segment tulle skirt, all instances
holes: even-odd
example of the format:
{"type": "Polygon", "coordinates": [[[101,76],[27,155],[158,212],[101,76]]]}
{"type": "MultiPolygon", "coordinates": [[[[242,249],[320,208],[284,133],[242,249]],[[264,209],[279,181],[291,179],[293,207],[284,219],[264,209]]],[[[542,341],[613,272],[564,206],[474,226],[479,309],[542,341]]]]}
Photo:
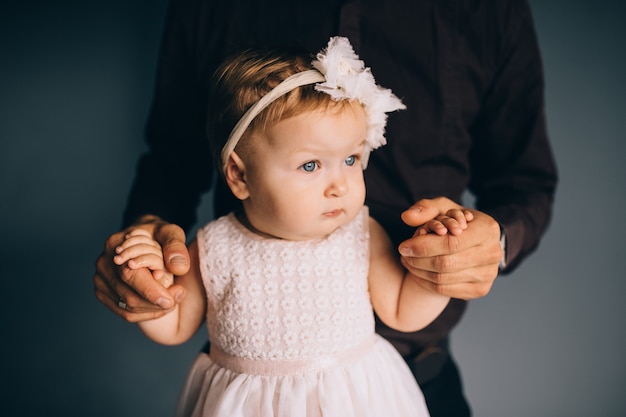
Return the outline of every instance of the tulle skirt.
{"type": "Polygon", "coordinates": [[[199,354],[192,366],[181,394],[177,410],[177,417],[365,417],[419,417],[429,416],[422,393],[406,364],[390,343],[375,334],[366,345],[333,358],[325,358],[306,363],[299,361],[268,368],[268,362],[275,366],[275,361],[247,361],[231,357],[212,350],[211,356],[204,353],[199,354]]]}

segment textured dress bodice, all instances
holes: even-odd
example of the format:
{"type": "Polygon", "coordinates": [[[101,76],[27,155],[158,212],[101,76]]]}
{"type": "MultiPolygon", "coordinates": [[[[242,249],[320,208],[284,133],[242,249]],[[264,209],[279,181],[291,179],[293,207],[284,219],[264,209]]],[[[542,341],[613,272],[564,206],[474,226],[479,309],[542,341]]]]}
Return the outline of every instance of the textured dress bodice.
{"type": "Polygon", "coordinates": [[[365,207],[353,221],[323,239],[308,241],[290,241],[262,237],[249,231],[231,214],[209,224],[198,232],[202,275],[208,298],[207,321],[211,342],[226,354],[249,359],[307,359],[340,352],[360,344],[374,333],[374,320],[367,285],[369,249],[368,215],[365,207]]]}

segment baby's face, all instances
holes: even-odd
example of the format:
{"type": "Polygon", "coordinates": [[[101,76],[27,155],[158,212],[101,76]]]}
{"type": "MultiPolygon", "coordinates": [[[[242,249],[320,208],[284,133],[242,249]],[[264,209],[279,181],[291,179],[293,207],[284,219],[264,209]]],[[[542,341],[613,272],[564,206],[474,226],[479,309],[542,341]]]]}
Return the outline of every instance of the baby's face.
{"type": "Polygon", "coordinates": [[[361,105],[353,105],[338,112],[316,110],[283,120],[253,138],[253,150],[245,160],[249,197],[243,202],[248,219],[253,227],[264,233],[280,238],[291,240],[304,240],[324,237],[354,218],[364,203],[365,197],[365,187],[361,162],[367,130],[367,119],[361,105]]]}

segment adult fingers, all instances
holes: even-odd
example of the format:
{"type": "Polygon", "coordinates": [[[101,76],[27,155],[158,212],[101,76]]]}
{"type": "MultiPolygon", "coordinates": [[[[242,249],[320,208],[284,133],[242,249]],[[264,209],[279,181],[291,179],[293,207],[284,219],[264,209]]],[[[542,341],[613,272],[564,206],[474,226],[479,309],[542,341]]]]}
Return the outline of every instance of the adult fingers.
{"type": "Polygon", "coordinates": [[[112,312],[130,322],[135,322],[152,319],[160,317],[168,312],[168,310],[149,302],[140,296],[120,279],[111,280],[111,272],[103,273],[104,267],[98,267],[93,277],[95,297],[112,312]]]}
{"type": "Polygon", "coordinates": [[[184,275],[189,271],[190,263],[189,253],[186,244],[186,238],[184,230],[175,224],[165,224],[157,227],[155,234],[155,239],[159,242],[162,247],[166,269],[176,275],[184,275]]]}
{"type": "Polygon", "coordinates": [[[410,275],[411,279],[416,280],[419,285],[428,290],[433,292],[454,298],[467,300],[480,298],[486,296],[490,291],[497,276],[489,266],[472,270],[470,275],[466,270],[462,275],[462,279],[453,276],[445,277],[439,276],[437,280],[431,276],[430,279],[426,279],[421,276],[414,275],[410,275]],[[454,282],[449,284],[443,284],[444,281],[454,282]]]}
{"type": "Polygon", "coordinates": [[[434,219],[438,216],[446,214],[449,210],[462,208],[462,207],[450,199],[443,197],[440,197],[432,199],[423,199],[418,201],[405,211],[401,215],[402,220],[409,226],[417,227],[424,224],[430,220],[434,219]]]}

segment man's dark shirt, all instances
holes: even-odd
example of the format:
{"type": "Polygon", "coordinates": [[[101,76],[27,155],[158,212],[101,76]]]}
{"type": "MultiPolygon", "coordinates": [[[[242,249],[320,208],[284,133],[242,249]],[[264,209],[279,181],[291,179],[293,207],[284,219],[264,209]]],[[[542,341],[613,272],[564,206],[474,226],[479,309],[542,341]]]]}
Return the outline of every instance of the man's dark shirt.
{"type": "MultiPolygon", "coordinates": [[[[146,130],[149,151],[141,158],[124,219],[127,225],[143,214],[155,214],[188,230],[194,223],[201,194],[209,190],[215,176],[205,133],[206,110],[209,82],[213,71],[226,56],[247,48],[299,48],[314,53],[324,47],[332,35],[347,36],[380,85],[391,90],[402,99],[408,109],[390,114],[387,127],[387,145],[373,152],[365,174],[368,204],[372,216],[383,225],[396,245],[411,236],[414,230],[401,223],[400,214],[419,199],[445,196],[459,203],[466,188],[475,196],[476,208],[493,216],[507,233],[507,270],[511,270],[536,247],[549,222],[557,174],[545,127],[542,65],[529,6],[524,0],[392,1],[369,0],[353,1],[282,2],[230,0],[174,0],[171,4],[162,45],[155,96],[146,130]]],[[[426,344],[446,336],[462,315],[466,302],[454,299],[440,317],[423,331],[408,334],[395,332],[378,323],[378,331],[392,341],[404,356],[416,353],[426,344]]],[[[232,210],[234,197],[218,177],[215,192],[216,216],[232,210]]]]}

